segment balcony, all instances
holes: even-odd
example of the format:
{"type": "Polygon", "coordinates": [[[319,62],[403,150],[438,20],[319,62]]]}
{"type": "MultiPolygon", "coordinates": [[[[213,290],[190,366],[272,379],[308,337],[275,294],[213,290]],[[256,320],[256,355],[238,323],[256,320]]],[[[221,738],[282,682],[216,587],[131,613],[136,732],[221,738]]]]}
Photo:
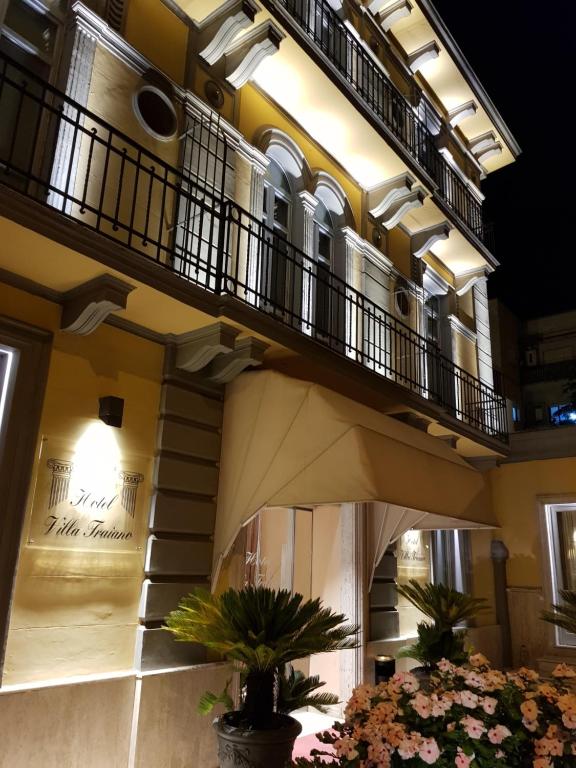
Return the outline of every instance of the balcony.
{"type": "Polygon", "coordinates": [[[552,382],[572,379],[576,379],[576,360],[569,359],[550,363],[531,366],[524,366],[521,370],[521,381],[523,385],[534,384],[544,382],[552,382]]]}
{"type": "Polygon", "coordinates": [[[225,298],[235,306],[242,305],[273,323],[330,351],[334,355],[412,393],[421,404],[433,404],[437,410],[500,442],[507,441],[506,411],[503,397],[442,355],[437,347],[283,238],[219,191],[226,189],[228,147],[217,117],[199,115],[189,131],[182,151],[183,167],[175,168],[11,60],[0,57],[0,183],[127,248],[146,264],[152,262],[181,279],[184,290],[225,298]]]}
{"type": "Polygon", "coordinates": [[[432,180],[436,187],[435,194],[451,211],[471,235],[492,253],[494,249],[493,227],[483,221],[481,204],[457,173],[447,162],[437,147],[435,136],[415,113],[413,108],[386,76],[326,0],[268,0],[265,4],[271,12],[279,12],[283,20],[290,19],[313,45],[318,50],[323,54],[344,81],[356,91],[372,113],[387,129],[432,180]]]}

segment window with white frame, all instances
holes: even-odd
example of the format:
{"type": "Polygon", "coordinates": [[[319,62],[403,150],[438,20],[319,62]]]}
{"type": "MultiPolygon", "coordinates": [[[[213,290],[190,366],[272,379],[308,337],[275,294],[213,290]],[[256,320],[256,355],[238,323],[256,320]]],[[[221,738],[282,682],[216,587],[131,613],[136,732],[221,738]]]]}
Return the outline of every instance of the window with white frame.
{"type": "Polygon", "coordinates": [[[266,241],[261,266],[261,293],[265,298],[265,302],[272,310],[281,311],[286,307],[288,287],[288,243],[290,239],[292,220],[292,186],[286,173],[275,160],[271,160],[266,173],[264,188],[263,217],[267,230],[265,237],[266,241]]]}
{"type": "MultiPolygon", "coordinates": [[[[546,522],[550,560],[552,588],[551,595],[553,604],[562,604],[560,592],[564,590],[576,591],[576,498],[573,502],[567,503],[549,504],[545,506],[546,522]]],[[[555,627],[556,645],[576,647],[576,636],[566,630],[559,627],[555,627]]]]}
{"type": "Polygon", "coordinates": [[[314,223],[314,234],[316,266],[315,317],[315,329],[317,334],[330,336],[333,330],[332,325],[332,306],[331,295],[332,283],[331,278],[334,242],[334,227],[331,215],[324,203],[319,202],[315,210],[314,223]]]}
{"type": "Polygon", "coordinates": [[[10,388],[13,378],[15,367],[15,361],[14,352],[6,348],[0,347],[0,459],[2,455],[3,436],[7,419],[7,415],[10,397],[10,388]]]}

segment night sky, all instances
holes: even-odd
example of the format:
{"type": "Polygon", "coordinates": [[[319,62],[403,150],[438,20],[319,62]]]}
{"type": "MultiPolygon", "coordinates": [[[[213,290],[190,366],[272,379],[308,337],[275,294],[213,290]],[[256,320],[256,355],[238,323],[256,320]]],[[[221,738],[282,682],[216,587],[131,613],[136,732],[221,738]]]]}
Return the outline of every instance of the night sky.
{"type": "Polygon", "coordinates": [[[576,10],[568,3],[537,3],[533,0],[507,0],[492,4],[473,4],[451,0],[434,0],[435,5],[522,149],[522,153],[516,162],[493,173],[483,183],[485,218],[495,224],[496,256],[501,265],[489,279],[490,295],[498,297],[523,318],[576,309],[576,267],[575,260],[576,210],[573,198],[576,144],[576,119],[570,117],[576,110],[574,79],[576,75],[576,10]]]}

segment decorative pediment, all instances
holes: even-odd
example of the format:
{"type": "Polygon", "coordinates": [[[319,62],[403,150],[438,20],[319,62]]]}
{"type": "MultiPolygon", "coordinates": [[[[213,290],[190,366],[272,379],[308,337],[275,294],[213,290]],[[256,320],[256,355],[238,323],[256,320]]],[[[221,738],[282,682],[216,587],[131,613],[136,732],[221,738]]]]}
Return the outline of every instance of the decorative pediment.
{"type": "Polygon", "coordinates": [[[80,335],[87,335],[95,331],[102,322],[112,313],[126,308],[128,295],[134,289],[133,285],[122,281],[111,275],[105,274],[78,286],[66,292],[62,299],[61,329],[69,333],[80,335]]]}
{"type": "Polygon", "coordinates": [[[449,122],[452,127],[454,127],[466,119],[476,114],[477,110],[477,104],[472,100],[469,101],[449,111],[448,116],[449,122]]]}
{"type": "Polygon", "coordinates": [[[415,257],[420,258],[437,242],[448,238],[453,226],[445,220],[444,222],[424,229],[417,232],[411,236],[411,252],[415,257]]]}
{"type": "Polygon", "coordinates": [[[272,21],[265,21],[243,36],[225,52],[225,78],[234,88],[239,89],[249,80],[259,64],[267,57],[277,52],[281,42],[285,35],[272,21]]]}
{"type": "Polygon", "coordinates": [[[434,59],[438,58],[440,51],[439,47],[435,40],[432,40],[415,51],[408,55],[408,64],[412,72],[416,72],[422,68],[426,63],[434,59]]]}
{"type": "Polygon", "coordinates": [[[239,32],[252,24],[259,7],[251,0],[233,0],[226,2],[206,17],[199,26],[199,36],[198,45],[200,49],[200,56],[208,65],[213,65],[224,55],[226,50],[232,43],[239,32]]]}

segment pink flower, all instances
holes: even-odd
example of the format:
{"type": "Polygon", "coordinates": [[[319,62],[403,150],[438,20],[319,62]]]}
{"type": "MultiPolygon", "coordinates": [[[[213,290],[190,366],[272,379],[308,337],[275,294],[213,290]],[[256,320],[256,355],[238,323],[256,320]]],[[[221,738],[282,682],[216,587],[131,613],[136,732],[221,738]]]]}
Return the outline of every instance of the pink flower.
{"type": "Polygon", "coordinates": [[[462,724],[467,734],[471,738],[476,739],[480,739],[482,735],[487,731],[481,720],[479,720],[471,716],[466,716],[460,720],[461,726],[462,724]]]}
{"type": "Polygon", "coordinates": [[[572,678],[576,677],[576,670],[572,667],[564,663],[559,663],[552,672],[552,676],[558,678],[572,678]]]}
{"type": "Polygon", "coordinates": [[[488,738],[491,743],[495,745],[501,744],[503,740],[511,736],[511,731],[504,725],[499,724],[491,728],[488,732],[488,738]]]}
{"type": "Polygon", "coordinates": [[[572,730],[576,729],[576,711],[565,711],[562,716],[562,721],[565,727],[572,730]]]}
{"type": "Polygon", "coordinates": [[[440,755],[440,750],[437,743],[434,738],[429,738],[423,740],[418,752],[420,758],[427,764],[432,764],[436,762],[440,755]]]}
{"type": "Polygon", "coordinates": [[[523,717],[522,722],[523,726],[529,731],[534,733],[537,729],[539,724],[537,720],[529,720],[523,717]]]}
{"type": "Polygon", "coordinates": [[[473,755],[466,755],[459,746],[457,749],[457,754],[455,760],[455,765],[459,768],[468,768],[475,757],[474,753],[473,755]]]}
{"type": "Polygon", "coordinates": [[[424,719],[430,718],[431,712],[431,703],[429,698],[425,695],[419,691],[418,691],[414,697],[411,702],[412,708],[416,711],[418,715],[424,719]]]}
{"type": "Polygon", "coordinates": [[[437,664],[438,669],[444,674],[449,674],[447,673],[453,674],[456,668],[454,664],[445,659],[441,659],[437,664]]]}
{"type": "Polygon", "coordinates": [[[413,737],[411,734],[402,739],[397,749],[398,753],[403,760],[407,760],[415,757],[418,752],[419,744],[413,737]]]}
{"type": "Polygon", "coordinates": [[[390,682],[391,682],[403,690],[407,693],[414,693],[420,688],[417,678],[412,674],[408,672],[398,672],[393,675],[390,682]]]}
{"type": "Polygon", "coordinates": [[[462,706],[469,709],[475,709],[478,704],[478,696],[472,692],[466,690],[462,691],[460,699],[462,706]]]}
{"type": "Polygon", "coordinates": [[[481,702],[483,710],[486,714],[493,715],[495,712],[497,704],[497,699],[490,697],[484,697],[481,702]]]}
{"type": "Polygon", "coordinates": [[[488,666],[489,662],[487,658],[481,653],[478,653],[471,655],[469,661],[472,667],[477,667],[488,666]]]}
{"type": "Polygon", "coordinates": [[[334,748],[338,756],[346,758],[348,760],[352,760],[359,756],[357,749],[356,751],[357,741],[349,737],[345,736],[334,741],[334,748]]]}

